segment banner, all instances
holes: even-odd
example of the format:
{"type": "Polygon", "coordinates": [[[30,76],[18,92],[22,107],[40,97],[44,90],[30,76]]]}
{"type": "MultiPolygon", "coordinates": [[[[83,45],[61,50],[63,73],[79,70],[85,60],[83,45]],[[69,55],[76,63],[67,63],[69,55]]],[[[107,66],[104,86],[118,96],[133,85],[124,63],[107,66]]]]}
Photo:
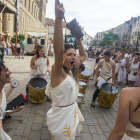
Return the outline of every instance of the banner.
{"type": "Polygon", "coordinates": [[[17,30],[19,33],[19,25],[20,13],[20,0],[17,0],[17,22],[16,27],[17,25],[17,30]]]}

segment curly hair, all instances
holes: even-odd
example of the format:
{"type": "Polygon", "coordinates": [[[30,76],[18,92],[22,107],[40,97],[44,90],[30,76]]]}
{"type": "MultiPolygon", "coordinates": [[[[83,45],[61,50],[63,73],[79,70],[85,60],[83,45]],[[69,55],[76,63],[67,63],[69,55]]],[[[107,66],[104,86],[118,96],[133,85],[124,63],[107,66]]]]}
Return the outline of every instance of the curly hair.
{"type": "MultiPolygon", "coordinates": [[[[39,51],[42,49],[44,49],[44,46],[39,45],[36,50],[35,55],[36,53],[38,59],[40,56],[39,55],[39,51]]],[[[45,58],[46,57],[44,53],[43,57],[45,58]]]]}
{"type": "MultiPolygon", "coordinates": [[[[71,72],[69,72],[67,68],[63,65],[63,70],[64,68],[65,73],[67,73],[72,76],[75,80],[78,85],[79,83],[78,72],[77,71],[75,63],[73,67],[71,70],[71,72]]],[[[66,53],[66,51],[72,48],[73,50],[74,48],[74,46],[70,44],[65,44],[64,46],[65,50],[64,53],[66,53]]]]}

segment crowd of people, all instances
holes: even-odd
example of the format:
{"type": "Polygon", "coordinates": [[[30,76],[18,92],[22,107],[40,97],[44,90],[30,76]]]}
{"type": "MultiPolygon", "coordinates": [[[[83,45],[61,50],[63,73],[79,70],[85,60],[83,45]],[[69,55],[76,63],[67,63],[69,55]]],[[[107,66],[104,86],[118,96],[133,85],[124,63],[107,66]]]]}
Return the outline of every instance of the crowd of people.
{"type": "MultiPolygon", "coordinates": [[[[76,53],[74,46],[69,44],[64,44],[63,36],[62,21],[64,18],[64,13],[65,11],[63,5],[58,1],[60,0],[55,0],[55,29],[54,34],[53,47],[55,58],[54,63],[51,68],[48,56],[45,55],[44,47],[40,45],[36,42],[33,52],[36,54],[31,58],[30,67],[31,69],[29,77],[29,81],[33,78],[39,77],[49,81],[46,89],[46,93],[47,97],[51,96],[52,102],[52,107],[47,113],[47,121],[46,123],[50,132],[52,140],[75,140],[76,132],[82,130],[82,121],[84,121],[84,118],[76,102],[78,97],[79,87],[78,85],[79,81],[78,74],[86,68],[83,64],[87,57],[85,49],[80,39],[75,36],[76,41],[78,46],[79,56],[76,53]],[[47,79],[46,72],[50,73],[49,79],[47,79]]],[[[96,59],[93,74],[91,80],[95,79],[97,87],[93,95],[93,99],[91,105],[94,109],[96,100],[100,92],[100,89],[103,84],[107,82],[113,85],[117,84],[121,85],[123,83],[128,84],[129,87],[123,89],[120,93],[119,102],[118,113],[115,125],[108,138],[108,140],[135,140],[140,139],[140,94],[139,90],[140,82],[140,67],[139,60],[140,62],[139,54],[134,51],[116,50],[110,50],[102,47],[98,48],[94,47],[90,47],[87,55],[96,59]]],[[[0,127],[0,139],[5,140],[11,139],[3,130],[2,120],[10,114],[22,110],[23,106],[16,108],[9,112],[6,112],[6,99],[11,93],[13,89],[12,86],[6,95],[3,89],[6,84],[11,82],[11,72],[6,65],[4,61],[0,61],[0,127]]],[[[0,36],[0,38],[1,48],[5,46],[0,36]]],[[[51,42],[50,46],[53,44],[51,42]]],[[[23,42],[20,43],[23,45],[23,42]]]]}

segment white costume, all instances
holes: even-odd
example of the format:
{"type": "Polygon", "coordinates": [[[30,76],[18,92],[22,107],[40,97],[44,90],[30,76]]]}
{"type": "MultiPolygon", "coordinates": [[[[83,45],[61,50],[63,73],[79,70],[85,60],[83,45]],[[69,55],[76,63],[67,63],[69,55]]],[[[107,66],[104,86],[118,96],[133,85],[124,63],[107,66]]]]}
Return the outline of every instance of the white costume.
{"type": "Polygon", "coordinates": [[[115,68],[115,73],[118,73],[119,69],[119,65],[120,64],[116,63],[115,68]]]}
{"type": "Polygon", "coordinates": [[[126,80],[126,67],[123,68],[121,67],[126,65],[126,59],[125,58],[121,60],[121,63],[118,63],[119,67],[118,78],[118,82],[120,82],[121,80],[121,82],[125,80],[126,80]]]}
{"type": "MultiPolygon", "coordinates": [[[[47,123],[49,131],[50,131],[52,140],[75,140],[76,132],[77,131],[81,132],[82,126],[81,121],[84,121],[84,119],[82,115],[76,102],[78,95],[79,88],[72,76],[68,75],[67,76],[64,81],[54,88],[52,88],[51,93],[52,103],[52,107],[47,113],[47,123]]],[[[48,85],[46,89],[47,96],[49,96],[51,84],[51,80],[50,79],[48,85]]]]}
{"type": "Polygon", "coordinates": [[[130,60],[131,54],[127,54],[129,53],[125,54],[125,59],[127,56],[130,60]]]}
{"type": "Polygon", "coordinates": [[[33,69],[31,68],[29,79],[30,82],[30,79],[38,77],[42,78],[46,80],[47,78],[46,72],[47,70],[47,58],[41,57],[40,56],[38,60],[38,57],[36,61],[35,59],[35,66],[37,63],[37,69],[33,69]]]}
{"type": "Polygon", "coordinates": [[[112,66],[104,60],[103,60],[103,62],[100,73],[101,76],[98,77],[98,83],[97,85],[100,90],[100,87],[102,86],[102,84],[106,83],[106,81],[109,78],[111,79],[107,81],[108,83],[112,83],[112,78],[110,78],[112,74],[112,66]],[[106,80],[105,80],[106,79],[106,80]]]}
{"type": "MultiPolygon", "coordinates": [[[[6,108],[6,96],[4,90],[2,90],[2,101],[0,105],[0,119],[3,119],[5,115],[6,111],[5,112],[6,108]]],[[[0,125],[0,140],[12,140],[3,130],[0,125]]],[[[8,112],[8,111],[7,110],[7,112],[8,112]]]]}
{"type": "Polygon", "coordinates": [[[122,139],[120,140],[139,140],[140,138],[140,136],[137,137],[136,135],[129,131],[140,132],[140,128],[136,128],[129,120],[127,126],[127,127],[124,135],[122,139]]]}
{"type": "Polygon", "coordinates": [[[135,74],[138,70],[139,66],[139,61],[137,64],[133,64],[133,61],[130,66],[130,74],[128,76],[128,80],[131,81],[136,81],[138,76],[137,74],[135,77],[134,72],[135,74]]]}

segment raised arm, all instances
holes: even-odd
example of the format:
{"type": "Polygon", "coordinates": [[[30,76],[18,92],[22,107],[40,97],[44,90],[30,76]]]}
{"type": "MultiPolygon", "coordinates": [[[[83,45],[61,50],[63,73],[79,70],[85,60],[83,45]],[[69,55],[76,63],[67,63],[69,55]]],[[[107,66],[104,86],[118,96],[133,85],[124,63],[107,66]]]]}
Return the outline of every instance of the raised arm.
{"type": "Polygon", "coordinates": [[[86,52],[82,43],[81,40],[76,38],[77,43],[79,51],[79,53],[80,57],[77,58],[76,63],[76,67],[80,67],[81,64],[85,61],[86,57],[87,57],[86,52]]]}
{"type": "Polygon", "coordinates": [[[60,73],[60,71],[62,71],[64,56],[64,43],[63,34],[62,21],[64,17],[64,13],[65,11],[62,3],[61,5],[59,2],[59,0],[55,0],[55,24],[54,39],[53,44],[55,56],[55,60],[53,70],[56,73],[60,73]]]}

